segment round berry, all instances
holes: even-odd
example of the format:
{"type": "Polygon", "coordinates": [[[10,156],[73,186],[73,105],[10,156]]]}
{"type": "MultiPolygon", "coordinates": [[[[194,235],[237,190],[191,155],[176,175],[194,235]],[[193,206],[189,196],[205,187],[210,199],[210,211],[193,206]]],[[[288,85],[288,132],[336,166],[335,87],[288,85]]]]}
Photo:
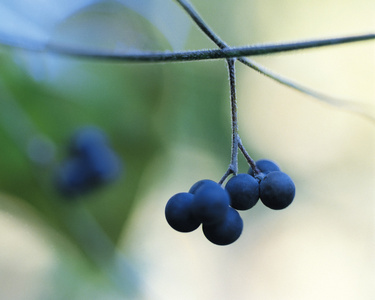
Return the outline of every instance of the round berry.
{"type": "Polygon", "coordinates": [[[56,178],[56,185],[59,192],[63,195],[68,197],[77,196],[85,193],[92,189],[94,185],[91,179],[91,175],[84,162],[77,158],[72,158],[67,160],[57,169],[56,178]]]}
{"type": "Polygon", "coordinates": [[[212,180],[206,179],[202,179],[204,180],[201,180],[197,182],[190,188],[189,193],[195,194],[196,191],[206,183],[217,183],[212,180]]]}
{"type": "MultiPolygon", "coordinates": [[[[280,169],[278,165],[274,162],[270,160],[265,159],[261,159],[261,160],[256,161],[256,165],[259,170],[263,173],[266,174],[273,171],[280,171],[280,169]]],[[[254,171],[250,166],[248,173],[249,174],[252,176],[255,176],[254,171]]]]}
{"type": "Polygon", "coordinates": [[[170,198],[165,208],[165,216],[168,223],[172,228],[178,231],[183,232],[190,232],[198,228],[201,223],[192,215],[191,208],[193,197],[193,195],[189,193],[178,193],[170,198]]]}
{"type": "Polygon", "coordinates": [[[65,196],[73,196],[89,192],[115,179],[120,173],[122,166],[120,159],[110,147],[107,141],[105,134],[98,128],[92,126],[79,129],[74,135],[71,141],[70,148],[70,157],[58,168],[56,182],[58,190],[65,196]]]}
{"type": "Polygon", "coordinates": [[[99,145],[107,145],[108,143],[107,137],[104,132],[100,129],[94,126],[86,126],[76,131],[71,140],[70,145],[70,150],[73,155],[84,155],[93,148],[97,147],[99,145]]]}
{"type": "Polygon", "coordinates": [[[209,224],[203,223],[202,229],[205,236],[208,240],[215,244],[220,245],[227,245],[232,243],[238,239],[242,232],[243,227],[243,223],[242,219],[237,211],[230,206],[225,217],[221,222],[213,224],[209,224]]]}
{"type": "Polygon", "coordinates": [[[228,192],[230,196],[230,206],[238,210],[246,210],[251,208],[258,202],[259,198],[259,184],[257,180],[253,177],[248,174],[239,174],[231,178],[227,183],[225,188],[228,192]]]}
{"type": "Polygon", "coordinates": [[[272,209],[278,210],[283,209],[290,205],[294,199],[295,193],[295,186],[291,178],[285,173],[279,171],[275,171],[267,174],[260,183],[260,198],[264,205],[272,209]]]}
{"type": "Polygon", "coordinates": [[[91,173],[92,179],[101,182],[105,182],[110,181],[116,178],[119,174],[121,170],[121,164],[119,159],[115,153],[108,147],[100,144],[87,149],[85,155],[78,156],[86,163],[88,169],[91,173]]]}
{"type": "Polygon", "coordinates": [[[192,205],[192,209],[193,213],[201,222],[212,223],[218,222],[222,220],[225,216],[229,207],[230,201],[229,193],[225,190],[218,184],[214,182],[207,182],[195,191],[192,205]]]}

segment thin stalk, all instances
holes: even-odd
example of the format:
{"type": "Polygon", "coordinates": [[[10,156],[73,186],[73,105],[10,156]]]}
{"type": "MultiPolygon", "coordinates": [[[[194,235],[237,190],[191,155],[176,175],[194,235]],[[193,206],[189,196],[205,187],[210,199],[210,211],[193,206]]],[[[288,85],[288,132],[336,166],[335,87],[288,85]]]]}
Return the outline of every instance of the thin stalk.
{"type": "Polygon", "coordinates": [[[223,184],[227,177],[233,173],[231,169],[229,167],[226,172],[219,181],[218,183],[221,185],[223,184]]]}
{"type": "Polygon", "coordinates": [[[230,87],[231,117],[232,137],[231,158],[231,162],[230,167],[233,171],[233,174],[236,175],[238,171],[238,145],[239,141],[238,126],[238,115],[237,106],[236,89],[235,66],[235,59],[228,59],[227,62],[229,75],[230,87]]]}
{"type": "MultiPolygon", "coordinates": [[[[235,73],[235,60],[227,59],[230,80],[231,102],[232,124],[232,142],[231,163],[228,169],[221,179],[219,183],[223,183],[228,176],[232,173],[237,174],[238,168],[238,149],[239,147],[247,161],[252,168],[256,174],[260,173],[259,169],[257,168],[254,160],[250,156],[244,147],[240,138],[238,131],[238,119],[236,94],[235,73]],[[233,168],[237,171],[234,172],[230,172],[234,169],[233,168]]],[[[210,28],[204,21],[192,6],[191,4],[184,0],[176,0],[184,9],[194,21],[201,30],[218,46],[222,49],[228,49],[229,46],[213,31],[210,28]]],[[[251,68],[251,61],[246,58],[242,57],[238,59],[243,63],[247,63],[251,68]]]]}
{"type": "Polygon", "coordinates": [[[235,69],[235,59],[228,59],[227,61],[229,77],[230,87],[230,91],[231,113],[232,134],[231,151],[231,159],[230,164],[226,172],[218,183],[222,184],[227,177],[231,174],[237,175],[238,169],[238,147],[239,143],[238,124],[238,118],[237,105],[236,92],[235,69]]]}
{"type": "Polygon", "coordinates": [[[253,160],[246,150],[240,138],[237,139],[239,139],[238,144],[238,146],[240,150],[243,154],[248,163],[254,172],[255,176],[256,175],[260,173],[262,173],[261,172],[256,165],[255,161],[253,160]]]}
{"type": "Polygon", "coordinates": [[[182,0],[176,0],[182,7],[185,11],[193,20],[200,29],[221,49],[229,47],[213,30],[209,27],[198,13],[194,8],[188,1],[182,0]]]}
{"type": "Polygon", "coordinates": [[[263,55],[312,48],[342,44],[375,39],[375,34],[368,34],[328,39],[321,39],[306,41],[299,41],[287,43],[254,45],[239,47],[229,47],[221,49],[196,50],[190,51],[168,52],[149,52],[127,53],[118,53],[102,51],[93,51],[86,49],[82,49],[72,48],[57,44],[39,42],[24,39],[22,42],[6,36],[0,36],[0,42],[1,44],[30,51],[50,53],[81,58],[87,58],[101,60],[131,62],[151,62],[155,63],[160,62],[172,62],[193,61],[229,58],[233,58],[245,56],[250,56],[263,55]]]}

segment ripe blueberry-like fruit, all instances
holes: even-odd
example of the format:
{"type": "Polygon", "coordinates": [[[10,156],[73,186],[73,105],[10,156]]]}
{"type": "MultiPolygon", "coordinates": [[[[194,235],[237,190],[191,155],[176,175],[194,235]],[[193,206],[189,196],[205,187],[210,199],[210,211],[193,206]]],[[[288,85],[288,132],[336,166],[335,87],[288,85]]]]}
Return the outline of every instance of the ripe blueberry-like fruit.
{"type": "Polygon", "coordinates": [[[279,210],[285,208],[291,204],[294,198],[295,194],[295,186],[291,178],[286,174],[280,171],[275,171],[269,173],[264,177],[260,183],[260,198],[264,205],[272,209],[279,210]]]}
{"type": "Polygon", "coordinates": [[[204,179],[202,180],[201,180],[197,182],[190,188],[189,193],[195,194],[196,191],[206,183],[217,183],[212,180],[208,179],[204,179]]]}
{"type": "Polygon", "coordinates": [[[214,223],[222,220],[225,216],[229,207],[230,202],[230,198],[228,192],[221,187],[218,183],[214,182],[206,182],[199,188],[195,192],[192,205],[192,209],[194,216],[202,222],[209,223],[214,223]]]}
{"type": "MultiPolygon", "coordinates": [[[[278,165],[274,162],[270,160],[265,159],[261,159],[261,160],[256,161],[256,165],[259,170],[263,173],[266,174],[273,171],[280,171],[280,169],[278,165]]],[[[252,176],[256,175],[254,173],[254,172],[250,166],[248,173],[249,174],[252,176]]]]}
{"type": "Polygon", "coordinates": [[[253,177],[248,174],[238,174],[237,176],[233,176],[226,184],[225,188],[228,192],[230,196],[230,206],[238,210],[246,210],[252,207],[258,202],[259,198],[259,182],[253,177]]]}
{"type": "Polygon", "coordinates": [[[201,222],[193,216],[191,209],[192,206],[193,194],[189,193],[178,193],[170,198],[165,208],[165,216],[168,223],[172,228],[178,231],[183,232],[190,232],[198,228],[201,222]]]}
{"type": "Polygon", "coordinates": [[[232,243],[238,239],[242,232],[243,227],[243,223],[242,219],[237,211],[230,206],[226,214],[224,219],[221,221],[213,224],[209,224],[203,223],[202,229],[204,234],[208,240],[215,244],[220,245],[227,245],[232,243]]]}

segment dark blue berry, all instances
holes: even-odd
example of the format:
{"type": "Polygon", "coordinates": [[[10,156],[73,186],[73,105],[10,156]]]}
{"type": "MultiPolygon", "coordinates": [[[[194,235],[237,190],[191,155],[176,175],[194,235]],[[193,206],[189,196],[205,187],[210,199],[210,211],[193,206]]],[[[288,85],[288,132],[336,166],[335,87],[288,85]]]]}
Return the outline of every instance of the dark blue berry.
{"type": "Polygon", "coordinates": [[[204,234],[208,240],[215,244],[220,245],[227,245],[232,243],[238,239],[242,232],[243,228],[243,223],[242,219],[237,211],[231,207],[228,208],[225,218],[220,222],[212,224],[203,223],[202,229],[204,234]]]}
{"type": "Polygon", "coordinates": [[[105,182],[110,181],[114,179],[119,175],[121,168],[121,164],[119,159],[115,153],[107,146],[99,144],[97,145],[93,145],[91,148],[87,149],[85,155],[78,156],[86,163],[88,169],[91,174],[92,179],[101,182],[105,182]]]}
{"type": "Polygon", "coordinates": [[[100,145],[104,146],[108,146],[108,142],[106,134],[100,129],[94,126],[86,126],[76,131],[72,138],[70,142],[70,151],[72,155],[84,155],[92,149],[100,145]]]}
{"type": "Polygon", "coordinates": [[[189,232],[194,230],[198,228],[201,222],[193,216],[191,209],[192,206],[193,196],[191,193],[178,193],[170,198],[165,208],[165,216],[169,225],[174,229],[181,232],[189,232]]]}
{"type": "Polygon", "coordinates": [[[260,198],[264,205],[272,209],[278,210],[283,209],[290,205],[294,199],[295,193],[295,186],[292,180],[288,175],[284,173],[279,171],[275,171],[267,174],[260,183],[260,198]]]}
{"type": "Polygon", "coordinates": [[[225,188],[228,192],[230,196],[230,201],[231,199],[230,205],[234,208],[238,210],[246,210],[251,208],[258,202],[259,198],[259,182],[253,177],[248,174],[239,174],[231,178],[227,183],[225,188]]]}
{"type": "Polygon", "coordinates": [[[120,174],[121,168],[121,163],[119,158],[110,147],[104,133],[99,129],[95,127],[86,127],[77,131],[72,138],[70,146],[70,157],[61,165],[57,171],[57,183],[58,189],[64,196],[75,196],[89,192],[115,179],[120,174]]]}
{"type": "Polygon", "coordinates": [[[206,183],[217,183],[212,180],[206,179],[202,179],[204,180],[201,180],[197,182],[190,188],[189,193],[195,194],[195,193],[200,187],[206,183]]]}
{"type": "MultiPolygon", "coordinates": [[[[256,161],[256,165],[259,170],[263,173],[266,174],[273,171],[280,171],[280,169],[278,165],[274,162],[270,160],[265,159],[261,159],[261,160],[256,161]]],[[[255,176],[254,171],[250,166],[248,173],[249,174],[252,176],[255,176]]]]}
{"type": "Polygon", "coordinates": [[[192,207],[193,214],[202,222],[210,223],[214,223],[222,220],[225,216],[229,207],[230,201],[229,193],[225,190],[218,184],[214,182],[207,182],[200,187],[200,188],[196,190],[193,200],[192,207]]]}
{"type": "Polygon", "coordinates": [[[77,158],[72,158],[67,160],[58,168],[56,176],[56,182],[57,188],[60,193],[65,196],[77,196],[85,193],[92,189],[94,185],[93,181],[91,179],[91,175],[89,170],[84,162],[77,158]]]}

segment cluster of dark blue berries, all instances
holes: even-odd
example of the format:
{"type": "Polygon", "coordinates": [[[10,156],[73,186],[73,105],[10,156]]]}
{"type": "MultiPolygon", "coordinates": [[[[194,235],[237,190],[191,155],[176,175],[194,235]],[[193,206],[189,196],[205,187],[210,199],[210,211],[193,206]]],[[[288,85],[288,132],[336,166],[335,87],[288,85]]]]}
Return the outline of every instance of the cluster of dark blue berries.
{"type": "Polygon", "coordinates": [[[255,163],[258,169],[256,173],[250,168],[248,174],[244,173],[232,177],[226,184],[224,189],[220,184],[208,179],[199,181],[192,186],[188,193],[178,193],[170,198],[165,208],[165,214],[167,221],[172,228],[181,232],[190,232],[196,229],[202,224],[203,233],[208,240],[217,245],[227,245],[232,243],[238,239],[242,232],[243,226],[243,222],[241,217],[237,210],[246,210],[252,208],[260,199],[264,205],[272,209],[279,210],[285,208],[291,204],[295,195],[295,185],[288,175],[280,171],[280,168],[273,162],[269,160],[260,160],[255,163]]]}
{"type": "Polygon", "coordinates": [[[73,136],[70,142],[69,149],[69,156],[58,168],[56,176],[56,184],[59,192],[64,196],[71,197],[81,195],[91,191],[113,180],[119,175],[121,168],[121,164],[118,157],[111,148],[109,144],[106,136],[103,131],[98,128],[90,126],[78,130],[73,136]]]}

